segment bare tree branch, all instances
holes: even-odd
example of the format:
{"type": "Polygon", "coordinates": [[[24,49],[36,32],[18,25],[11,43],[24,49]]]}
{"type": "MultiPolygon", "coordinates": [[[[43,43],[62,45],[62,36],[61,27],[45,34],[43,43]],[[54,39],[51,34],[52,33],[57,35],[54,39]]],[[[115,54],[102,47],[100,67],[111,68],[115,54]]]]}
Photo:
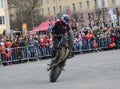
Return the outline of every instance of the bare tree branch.
{"type": "Polygon", "coordinates": [[[39,14],[40,10],[39,12],[40,8],[40,0],[8,0],[8,4],[10,8],[10,9],[15,8],[16,8],[16,14],[17,12],[16,16],[17,14],[16,19],[17,17],[16,21],[12,22],[11,21],[11,26],[13,26],[12,23],[15,24],[15,22],[17,22],[16,25],[18,25],[13,27],[19,27],[15,29],[21,29],[22,31],[22,23],[27,23],[28,27],[28,29],[33,29],[34,26],[38,26],[39,23],[40,25],[41,20],[42,22],[44,17],[39,14]]]}

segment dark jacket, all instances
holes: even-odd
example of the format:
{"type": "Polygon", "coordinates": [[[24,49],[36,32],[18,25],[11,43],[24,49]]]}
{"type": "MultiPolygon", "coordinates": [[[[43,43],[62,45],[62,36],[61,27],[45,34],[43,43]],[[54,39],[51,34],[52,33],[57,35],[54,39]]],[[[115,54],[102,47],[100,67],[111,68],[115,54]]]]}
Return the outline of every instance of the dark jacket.
{"type": "Polygon", "coordinates": [[[57,22],[56,22],[53,28],[52,29],[52,34],[54,35],[65,34],[66,31],[70,30],[70,29],[69,25],[64,24],[61,20],[57,22]]]}
{"type": "Polygon", "coordinates": [[[19,40],[18,43],[19,48],[20,47],[24,47],[25,45],[25,41],[23,40],[19,40]]]}

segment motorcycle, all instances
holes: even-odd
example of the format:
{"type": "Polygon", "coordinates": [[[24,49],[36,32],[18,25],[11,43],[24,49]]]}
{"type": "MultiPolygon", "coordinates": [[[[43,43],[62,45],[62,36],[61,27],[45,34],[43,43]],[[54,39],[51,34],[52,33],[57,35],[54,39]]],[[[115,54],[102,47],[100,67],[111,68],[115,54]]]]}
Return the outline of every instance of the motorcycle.
{"type": "Polygon", "coordinates": [[[56,62],[49,66],[48,72],[50,69],[50,75],[49,73],[50,81],[51,82],[56,82],[56,81],[60,75],[63,69],[63,68],[65,65],[66,60],[69,54],[73,47],[74,39],[74,34],[72,30],[69,30],[68,32],[68,36],[64,36],[63,34],[58,44],[55,58],[54,59],[55,61],[56,62]]]}

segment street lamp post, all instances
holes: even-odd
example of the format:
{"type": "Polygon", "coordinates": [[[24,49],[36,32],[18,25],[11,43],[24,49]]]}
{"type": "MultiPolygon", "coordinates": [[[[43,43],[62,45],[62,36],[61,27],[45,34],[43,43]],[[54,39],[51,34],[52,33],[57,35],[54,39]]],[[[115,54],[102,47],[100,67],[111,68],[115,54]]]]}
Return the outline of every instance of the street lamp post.
{"type": "Polygon", "coordinates": [[[105,17],[107,9],[105,6],[105,0],[102,0],[103,8],[102,7],[103,17],[103,25],[106,26],[107,25],[106,22],[106,18],[105,17]]]}
{"type": "Polygon", "coordinates": [[[32,25],[32,29],[34,29],[35,28],[34,23],[35,25],[33,15],[33,11],[31,9],[31,13],[32,25]]]}
{"type": "Polygon", "coordinates": [[[103,14],[103,23],[105,27],[105,8],[104,7],[102,8],[103,14]]]}
{"type": "Polygon", "coordinates": [[[23,25],[23,11],[21,7],[20,6],[21,16],[21,21],[23,25]]]}
{"type": "Polygon", "coordinates": [[[16,8],[16,12],[17,10],[16,15],[17,21],[19,22],[18,27],[18,29],[21,29],[23,22],[24,22],[23,17],[23,13],[22,6],[21,5],[17,3],[16,8]]]}
{"type": "Polygon", "coordinates": [[[58,11],[58,4],[57,0],[56,1],[56,21],[58,18],[58,14],[57,16],[58,12],[57,9],[58,11]]]}
{"type": "Polygon", "coordinates": [[[117,6],[116,10],[117,16],[117,24],[119,27],[120,22],[119,21],[119,11],[117,6]]]}
{"type": "Polygon", "coordinates": [[[103,17],[103,23],[105,27],[105,2],[106,1],[102,0],[103,8],[102,9],[103,15],[102,13],[103,17]]]}

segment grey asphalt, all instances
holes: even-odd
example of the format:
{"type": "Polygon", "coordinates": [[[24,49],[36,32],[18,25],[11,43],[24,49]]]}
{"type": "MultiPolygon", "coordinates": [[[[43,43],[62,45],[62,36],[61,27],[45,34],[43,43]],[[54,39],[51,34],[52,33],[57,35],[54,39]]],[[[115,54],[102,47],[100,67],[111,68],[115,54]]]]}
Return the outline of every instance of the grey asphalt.
{"type": "Polygon", "coordinates": [[[0,89],[120,89],[120,50],[113,50],[111,51],[107,51],[92,53],[85,54],[79,55],[75,55],[75,57],[71,59],[67,60],[67,62],[65,68],[66,71],[63,71],[57,82],[53,83],[49,82],[49,72],[46,71],[47,67],[47,63],[51,62],[50,61],[50,59],[46,60],[43,60],[35,62],[31,62],[20,64],[13,65],[4,67],[5,66],[0,66],[0,89]]]}

